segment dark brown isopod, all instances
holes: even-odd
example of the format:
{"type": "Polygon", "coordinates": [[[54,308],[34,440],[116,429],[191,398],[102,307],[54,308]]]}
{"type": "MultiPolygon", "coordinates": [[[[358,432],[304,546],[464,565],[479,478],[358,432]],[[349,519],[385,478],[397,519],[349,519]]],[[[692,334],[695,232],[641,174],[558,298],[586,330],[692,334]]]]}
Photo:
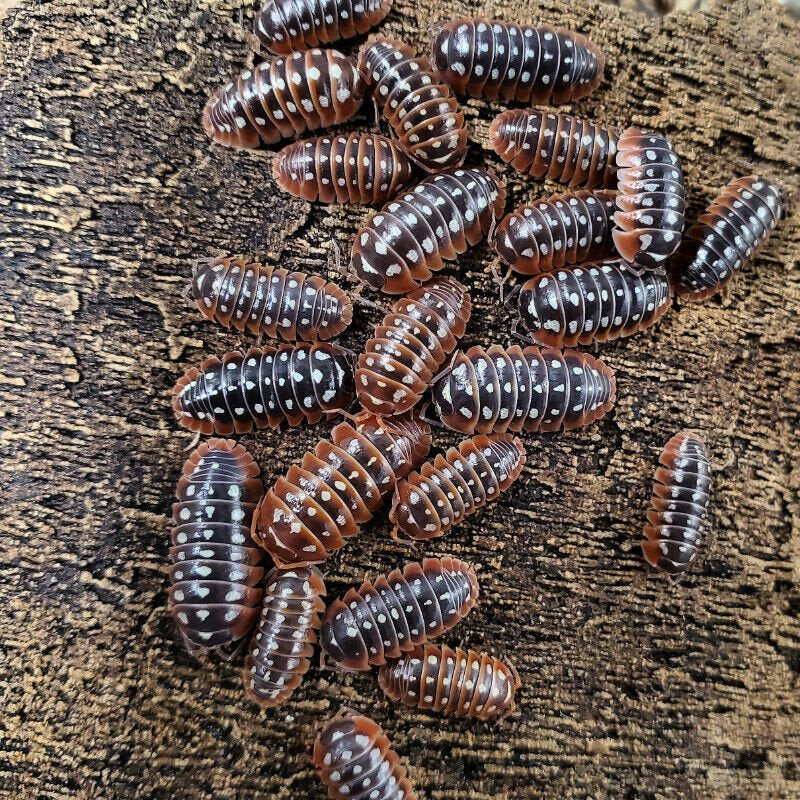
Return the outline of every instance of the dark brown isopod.
{"type": "Polygon", "coordinates": [[[392,0],[266,0],[254,19],[254,32],[260,43],[273,54],[284,55],[363,34],[382,21],[391,10],[392,0]]]}
{"type": "Polygon", "coordinates": [[[524,283],[518,296],[517,309],[523,326],[538,344],[553,347],[570,347],[629,336],[652,325],[667,312],[672,295],[664,269],[639,271],[619,258],[596,264],[590,263],[537,276],[524,283]]]}
{"type": "Polygon", "coordinates": [[[447,715],[476,718],[482,720],[501,720],[515,711],[515,691],[522,685],[514,667],[486,653],[428,644],[417,648],[380,667],[378,675],[379,684],[387,696],[393,700],[418,709],[435,711],[447,715]]]}
{"type": "Polygon", "coordinates": [[[330,339],[339,335],[352,321],[352,302],[340,287],[319,277],[250,262],[242,256],[199,261],[194,268],[191,294],[201,312],[208,318],[226,327],[276,339],[313,341],[330,339]]]}
{"type": "Polygon", "coordinates": [[[276,427],[285,421],[293,427],[305,421],[311,424],[351,407],[355,394],[350,354],[330,343],[252,347],[246,354],[236,350],[225,354],[221,360],[213,357],[206,359],[198,369],[193,367],[175,384],[172,395],[172,404],[177,421],[189,429],[206,435],[213,432],[224,435],[249,432],[254,428],[276,427]]]}
{"type": "Polygon", "coordinates": [[[325,585],[321,574],[313,565],[289,570],[273,569],[264,580],[265,592],[259,623],[251,640],[244,666],[244,683],[246,696],[264,708],[277,706],[289,698],[300,684],[309,667],[320,622],[320,615],[324,610],[325,585]]]}
{"type": "Polygon", "coordinates": [[[768,238],[778,221],[785,213],[785,196],[781,187],[759,176],[752,175],[732,180],[697,221],[684,235],[681,246],[670,263],[671,278],[679,298],[691,301],[700,301],[712,296],[721,290],[731,278],[758,250],[768,238]]]}
{"type": "Polygon", "coordinates": [[[495,434],[491,436],[480,434],[449,449],[444,455],[440,454],[432,461],[425,462],[420,469],[397,484],[389,519],[396,524],[393,535],[396,539],[400,532],[412,540],[425,540],[444,535],[452,526],[475,512],[507,490],[520,474],[526,460],[525,447],[519,439],[508,434],[495,434]]]}
{"type": "Polygon", "coordinates": [[[433,280],[397,301],[367,343],[365,350],[359,357],[355,377],[358,399],[365,409],[378,415],[389,416],[405,412],[416,404],[464,332],[471,313],[471,300],[465,287],[453,278],[445,277],[433,280]]]}
{"type": "Polygon", "coordinates": [[[249,533],[253,512],[263,493],[258,466],[246,448],[230,440],[211,439],[197,446],[185,463],[176,491],[177,501],[173,506],[173,519],[176,525],[172,532],[170,554],[172,564],[169,571],[172,584],[169,594],[170,609],[189,651],[196,654],[212,650],[225,658],[230,658],[256,621],[263,592],[260,583],[265,570],[261,566],[263,553],[251,538],[249,533]]]}
{"type": "Polygon", "coordinates": [[[600,49],[580,34],[569,30],[513,24],[480,18],[457,18],[440,26],[432,42],[432,62],[440,77],[452,87],[456,94],[493,100],[528,102],[555,105],[586,97],[601,83],[606,59],[600,49]]]}
{"type": "Polygon", "coordinates": [[[701,525],[707,510],[712,480],[710,458],[705,442],[696,432],[685,430],[674,435],[667,443],[660,457],[654,480],[651,508],[647,514],[648,523],[645,527],[642,548],[646,561],[656,569],[664,571],[674,581],[682,577],[695,558],[700,541],[701,525]]]}
{"type": "Polygon", "coordinates": [[[617,184],[616,169],[617,131],[605,125],[563,113],[551,113],[532,109],[504,111],[493,120],[489,132],[490,144],[499,156],[518,170],[539,179],[553,180],[574,187],[615,189],[617,184]]]}
{"type": "Polygon", "coordinates": [[[352,133],[348,135],[319,137],[315,139],[291,144],[280,151],[273,161],[273,176],[281,187],[288,193],[312,202],[365,204],[369,205],[385,203],[410,182],[413,164],[392,140],[378,134],[352,133]]]}
{"type": "Polygon", "coordinates": [[[564,351],[533,346],[523,349],[516,345],[506,349],[494,344],[488,350],[475,346],[466,351],[458,351],[451,364],[432,385],[432,397],[436,413],[446,427],[467,434],[513,431],[545,432],[583,427],[604,416],[613,406],[616,399],[616,385],[613,372],[600,360],[576,350],[564,351]]]}
{"type": "Polygon", "coordinates": [[[358,590],[352,589],[328,606],[320,631],[320,642],[326,661],[346,670],[367,670],[372,665],[380,665],[451,629],[471,611],[478,598],[478,584],[474,569],[469,564],[454,558],[425,558],[421,563],[413,562],[371,581],[365,581],[358,590]]]}
{"type": "Polygon", "coordinates": [[[329,800],[418,800],[406,774],[406,770],[385,734],[379,725],[367,717],[343,709],[328,722],[316,738],[313,754],[313,761],[321,780],[327,788],[329,800]]]}
{"type": "Polygon", "coordinates": [[[335,50],[313,49],[285,57],[269,59],[254,67],[246,70],[237,78],[216,90],[206,104],[203,115],[203,126],[207,135],[220,144],[240,148],[256,148],[261,142],[269,144],[310,131],[339,124],[351,118],[362,105],[364,83],[353,61],[335,50]]]}
{"type": "Polygon", "coordinates": [[[252,533],[254,540],[268,551],[278,566],[298,566],[322,561],[345,544],[346,539],[357,534],[362,524],[369,520],[382,504],[383,498],[393,492],[397,482],[425,460],[431,444],[430,427],[417,419],[407,416],[385,419],[363,414],[356,424],[342,423],[334,428],[329,439],[320,440],[313,451],[306,452],[299,465],[294,465],[268,491],[254,516],[252,533]]]}
{"type": "Polygon", "coordinates": [[[613,255],[614,251],[612,236],[615,192],[607,190],[579,190],[574,193],[553,195],[546,199],[522,205],[506,216],[498,226],[493,244],[500,258],[516,272],[528,275],[534,275],[568,265],[580,263],[613,255]]]}

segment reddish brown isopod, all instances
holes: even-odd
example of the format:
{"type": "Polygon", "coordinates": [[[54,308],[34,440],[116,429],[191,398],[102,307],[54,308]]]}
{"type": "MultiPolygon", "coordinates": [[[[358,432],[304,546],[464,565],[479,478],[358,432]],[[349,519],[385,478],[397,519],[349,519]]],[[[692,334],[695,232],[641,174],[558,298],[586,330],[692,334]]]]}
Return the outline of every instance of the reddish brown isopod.
{"type": "Polygon", "coordinates": [[[358,590],[350,589],[344,596],[330,604],[324,616],[320,632],[320,642],[326,661],[346,670],[367,670],[372,665],[380,665],[451,629],[471,611],[478,598],[478,584],[474,569],[468,564],[455,558],[445,557],[406,564],[402,571],[397,569],[372,581],[365,581],[358,590]]]}
{"type": "Polygon", "coordinates": [[[435,711],[447,715],[476,718],[482,720],[502,720],[515,710],[515,694],[521,683],[516,670],[511,666],[486,653],[428,644],[417,648],[380,667],[378,677],[379,684],[385,693],[393,700],[418,709],[435,711]]]}
{"type": "Polygon", "coordinates": [[[370,412],[385,416],[395,415],[411,409],[418,401],[464,332],[471,313],[471,300],[465,287],[453,278],[446,277],[433,280],[397,301],[375,331],[374,337],[367,342],[365,352],[359,356],[355,377],[357,395],[362,406],[370,412]]]}
{"type": "Polygon", "coordinates": [[[648,523],[644,528],[642,547],[645,559],[652,567],[665,572],[674,581],[680,579],[695,559],[700,541],[702,521],[706,514],[712,481],[710,458],[705,442],[696,432],[685,430],[674,435],[667,443],[659,459],[659,466],[656,470],[650,509],[647,514],[648,523]]]}
{"type": "Polygon", "coordinates": [[[266,494],[253,519],[252,537],[269,552],[278,566],[298,566],[322,561],[345,544],[346,539],[357,534],[362,524],[370,519],[382,504],[383,498],[393,492],[397,482],[425,460],[431,444],[430,426],[409,416],[382,419],[364,413],[355,424],[343,423],[334,428],[329,439],[320,440],[313,451],[306,452],[299,465],[291,466],[266,494]]]}
{"type": "Polygon", "coordinates": [[[263,592],[260,583],[265,570],[261,566],[263,554],[251,538],[249,532],[253,511],[263,494],[258,465],[244,447],[230,440],[211,439],[197,446],[185,463],[176,491],[177,501],[173,506],[173,519],[176,525],[172,532],[170,554],[172,564],[169,571],[172,584],[169,594],[170,609],[187,647],[192,654],[213,651],[225,658],[230,658],[256,621],[263,592]]]}
{"type": "Polygon", "coordinates": [[[195,267],[190,292],[198,307],[205,316],[225,327],[289,341],[303,340],[308,341],[327,340],[338,336],[352,321],[352,303],[344,291],[338,286],[319,277],[251,262],[240,256],[232,258],[221,258],[198,261],[195,267]]]}
{"type": "Polygon", "coordinates": [[[519,476],[526,460],[525,447],[519,439],[508,434],[495,434],[491,436],[480,434],[449,449],[444,455],[440,454],[432,461],[425,462],[420,469],[398,483],[390,513],[390,520],[395,523],[394,537],[401,533],[412,540],[425,540],[444,535],[452,526],[499,497],[519,476]]]}

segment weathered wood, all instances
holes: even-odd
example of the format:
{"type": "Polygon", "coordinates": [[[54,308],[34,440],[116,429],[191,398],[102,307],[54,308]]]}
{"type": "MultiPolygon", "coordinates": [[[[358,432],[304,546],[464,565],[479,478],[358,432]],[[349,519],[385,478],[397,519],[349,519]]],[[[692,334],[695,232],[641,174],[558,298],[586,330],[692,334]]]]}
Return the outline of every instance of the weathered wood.
{"type": "MultiPolygon", "coordinates": [[[[413,713],[386,704],[369,674],[346,678],[312,669],[303,688],[278,712],[259,712],[242,699],[239,665],[201,664],[185,654],[165,609],[168,514],[189,435],[175,428],[167,392],[184,367],[238,343],[203,320],[181,297],[193,257],[236,252],[331,275],[331,239],[346,250],[365,210],[313,206],[276,192],[267,151],[238,153],[210,146],[198,123],[207,92],[246,62],[249,3],[166,0],[0,3],[0,117],[2,124],[0,319],[0,403],[3,488],[0,677],[3,701],[1,795],[31,798],[322,798],[307,753],[316,723],[344,701],[373,715],[392,735],[422,796],[433,798],[798,798],[799,792],[800,569],[798,316],[800,309],[798,215],[785,221],[760,258],[716,301],[674,312],[646,334],[602,347],[619,378],[619,404],[613,416],[587,431],[527,438],[529,457],[523,480],[494,507],[422,552],[455,555],[479,565],[484,600],[451,641],[492,649],[514,661],[524,681],[519,712],[499,728],[413,713]],[[659,446],[684,424],[707,432],[717,471],[706,546],[698,567],[678,589],[646,577],[637,543],[659,446]]],[[[799,28],[775,5],[747,0],[656,20],[595,2],[503,1],[496,13],[576,26],[605,48],[609,76],[599,92],[575,108],[611,123],[646,123],[670,134],[685,164],[693,213],[752,162],[796,191],[800,162],[799,28]]],[[[387,569],[414,555],[390,541],[382,518],[326,565],[330,592],[338,594],[365,572],[387,569]]],[[[506,341],[510,324],[491,283],[485,246],[458,262],[476,300],[469,341],[506,341]]],[[[244,437],[270,480],[328,428],[244,437]]],[[[541,190],[504,167],[487,146],[488,121],[501,107],[466,103],[474,140],[470,161],[490,163],[509,183],[510,206],[541,190]]],[[[429,25],[464,4],[400,0],[383,29],[423,46],[429,25]]],[[[365,308],[343,342],[359,349],[380,312],[365,308]]]]}

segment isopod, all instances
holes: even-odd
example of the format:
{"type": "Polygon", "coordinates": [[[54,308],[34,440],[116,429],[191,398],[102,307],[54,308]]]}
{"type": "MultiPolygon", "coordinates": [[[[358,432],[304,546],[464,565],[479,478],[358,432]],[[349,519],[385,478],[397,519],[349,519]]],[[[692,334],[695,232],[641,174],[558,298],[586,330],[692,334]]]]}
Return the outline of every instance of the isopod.
{"type": "Polygon", "coordinates": [[[361,525],[370,519],[382,504],[383,498],[393,492],[397,481],[423,462],[431,445],[430,427],[416,418],[405,416],[386,419],[363,414],[355,424],[341,423],[333,429],[329,439],[320,440],[313,451],[306,452],[299,465],[294,465],[268,491],[254,516],[252,534],[255,541],[270,553],[277,565],[283,567],[305,565],[322,561],[345,544],[346,540],[359,532],[361,525]]]}
{"type": "Polygon", "coordinates": [[[616,250],[622,258],[643,268],[662,267],[680,244],[684,224],[685,190],[682,168],[670,142],[661,134],[636,128],[626,128],[619,137],[616,156],[618,187],[619,191],[616,198],[617,211],[614,216],[615,228],[612,234],[616,250]]]}
{"type": "Polygon", "coordinates": [[[241,148],[256,148],[261,142],[269,144],[310,131],[342,123],[351,118],[360,108],[363,99],[364,83],[354,62],[336,50],[312,50],[294,53],[290,56],[270,59],[242,72],[240,76],[216,90],[206,104],[203,115],[203,126],[206,134],[219,144],[241,148]]]}
{"type": "Polygon", "coordinates": [[[495,434],[491,437],[481,434],[449,449],[444,455],[440,454],[397,484],[389,519],[395,524],[394,537],[401,532],[412,540],[425,540],[444,535],[455,524],[497,498],[518,478],[526,460],[525,448],[519,439],[508,434],[495,434]]]}
{"type": "Polygon", "coordinates": [[[261,567],[263,553],[249,535],[252,513],[263,494],[258,465],[244,447],[230,440],[211,439],[197,446],[185,463],[176,490],[177,501],[173,506],[173,520],[176,525],[172,532],[169,603],[172,615],[189,651],[194,654],[213,651],[227,659],[233,656],[240,642],[257,620],[263,592],[260,583],[265,570],[261,567]]]}
{"type": "Polygon", "coordinates": [[[374,102],[393,129],[400,145],[419,166],[430,173],[460,165],[466,156],[468,133],[463,114],[448,85],[437,78],[426,58],[416,57],[412,48],[400,41],[380,36],[372,36],[360,50],[358,65],[368,85],[373,87],[374,102]]]}
{"type": "Polygon", "coordinates": [[[471,313],[471,300],[466,288],[453,278],[446,277],[433,280],[397,301],[375,330],[374,336],[368,341],[364,352],[359,357],[355,377],[357,395],[362,407],[373,413],[386,416],[402,413],[412,408],[418,401],[464,332],[471,313]]]}
{"type": "Polygon", "coordinates": [[[195,266],[190,291],[200,311],[209,319],[229,328],[275,339],[315,341],[334,338],[347,328],[352,319],[352,303],[346,293],[338,286],[319,277],[267,265],[252,263],[243,257],[219,258],[199,261],[195,266]]]}
{"type": "Polygon", "coordinates": [[[656,470],[650,509],[647,514],[648,524],[644,526],[642,548],[645,559],[652,567],[665,572],[674,581],[680,579],[695,559],[700,541],[702,521],[707,511],[712,480],[710,458],[705,442],[695,431],[685,430],[674,435],[667,443],[659,458],[659,466],[656,470]]]}
{"type": "Polygon", "coordinates": [[[436,413],[446,427],[467,434],[513,431],[545,432],[583,427],[603,417],[614,405],[616,398],[616,383],[612,370],[597,358],[574,350],[563,351],[532,346],[523,349],[516,345],[506,349],[494,344],[488,350],[475,346],[466,351],[458,351],[450,366],[432,385],[432,398],[436,413]]]}
{"type": "Polygon", "coordinates": [[[488,233],[492,225],[502,214],[505,201],[505,188],[491,171],[469,168],[451,170],[427,178],[412,189],[386,204],[356,235],[352,250],[350,268],[362,282],[371,288],[390,294],[404,294],[428,280],[434,272],[443,268],[445,260],[453,260],[469,246],[474,246],[488,233]]]}
{"type": "Polygon", "coordinates": [[[320,615],[324,610],[325,583],[317,567],[309,566],[290,570],[272,569],[264,581],[265,593],[259,623],[251,640],[243,671],[246,696],[264,708],[274,707],[286,701],[298,687],[309,668],[317,633],[320,626],[320,615]]]}
{"type": "Polygon", "coordinates": [[[178,380],[172,392],[172,405],[178,422],[189,429],[206,435],[213,432],[222,435],[250,432],[253,428],[276,427],[285,421],[293,427],[306,420],[310,424],[351,407],[355,394],[352,366],[348,352],[328,343],[304,344],[253,347],[245,353],[234,351],[224,354],[221,360],[213,356],[202,362],[199,370],[193,367],[178,380]]]}
{"type": "Polygon", "coordinates": [[[569,30],[513,24],[480,18],[457,18],[441,25],[432,42],[432,62],[440,78],[449,84],[456,94],[486,99],[557,105],[586,97],[601,83],[606,59],[599,48],[580,34],[569,30]]]}
{"type": "Polygon", "coordinates": [[[489,137],[491,146],[500,157],[518,170],[539,179],[553,180],[572,187],[615,189],[617,185],[616,167],[617,131],[611,127],[582,118],[562,113],[551,113],[533,109],[513,110],[500,113],[491,123],[489,137]]]}
{"type": "Polygon", "coordinates": [[[754,255],[767,239],[785,212],[785,199],[782,187],[759,176],[753,175],[732,180],[697,221],[685,233],[680,247],[670,263],[671,277],[678,297],[690,301],[701,301],[719,292],[736,272],[754,255]]]}
{"type": "Polygon", "coordinates": [[[371,719],[343,708],[337,715],[328,722],[316,738],[313,753],[313,761],[321,780],[327,788],[329,800],[418,800],[406,774],[406,770],[381,727],[371,719]]]}
{"type": "Polygon", "coordinates": [[[428,644],[417,648],[380,667],[378,674],[379,685],[388,697],[407,706],[456,716],[498,721],[513,713],[515,706],[515,693],[522,684],[514,667],[486,653],[428,644]]]}
{"type": "Polygon", "coordinates": [[[346,136],[325,136],[288,145],[279,152],[273,161],[273,176],[280,186],[290,194],[311,201],[373,205],[385,203],[409,183],[412,175],[412,163],[392,139],[376,134],[352,133],[346,136]]]}
{"type": "Polygon", "coordinates": [[[663,269],[639,271],[619,258],[599,263],[590,263],[537,276],[524,283],[518,295],[517,310],[523,326],[538,344],[553,347],[571,347],[629,336],[652,325],[667,312],[672,295],[668,279],[663,269]]]}
{"type": "Polygon", "coordinates": [[[351,588],[344,596],[329,605],[322,622],[320,633],[320,642],[326,661],[346,670],[367,670],[372,665],[380,665],[451,629],[471,611],[478,598],[478,583],[473,566],[454,558],[425,558],[421,563],[413,562],[371,581],[365,581],[358,590],[351,588]]]}
{"type": "Polygon", "coordinates": [[[615,192],[606,190],[579,190],[574,193],[557,194],[531,204],[523,204],[507,215],[498,225],[493,244],[500,258],[516,272],[528,275],[534,275],[569,265],[614,255],[612,234],[615,205],[615,192]]]}

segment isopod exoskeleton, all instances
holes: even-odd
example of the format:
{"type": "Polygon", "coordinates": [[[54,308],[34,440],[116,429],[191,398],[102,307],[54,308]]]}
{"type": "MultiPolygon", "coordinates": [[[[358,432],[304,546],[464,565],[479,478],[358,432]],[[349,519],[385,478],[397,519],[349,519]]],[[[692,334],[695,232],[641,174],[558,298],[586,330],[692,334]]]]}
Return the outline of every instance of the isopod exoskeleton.
{"type": "Polygon", "coordinates": [[[516,345],[507,349],[494,344],[488,350],[475,346],[466,351],[458,351],[451,364],[434,383],[432,389],[433,404],[437,415],[446,427],[467,434],[513,431],[544,432],[584,427],[604,416],[613,406],[616,399],[616,384],[613,371],[600,360],[576,350],[559,350],[530,346],[523,349],[516,345]]]}
{"type": "Polygon", "coordinates": [[[319,277],[251,262],[240,256],[231,258],[219,258],[200,261],[195,265],[191,287],[191,294],[201,312],[208,318],[226,327],[276,339],[313,341],[330,339],[339,335],[352,321],[352,304],[346,293],[338,286],[319,277]]]}
{"type": "Polygon", "coordinates": [[[501,720],[515,711],[515,691],[522,685],[514,667],[486,653],[428,644],[417,648],[380,667],[378,674],[379,684],[386,695],[396,702],[422,710],[429,710],[447,715],[476,718],[482,720],[501,720]]]}
{"type": "Polygon", "coordinates": [[[534,275],[571,264],[581,263],[613,255],[614,251],[612,236],[615,192],[607,190],[579,190],[574,193],[553,195],[548,198],[529,204],[523,204],[505,217],[498,226],[494,239],[494,246],[501,259],[519,274],[534,275]]]}
{"type": "Polygon", "coordinates": [[[313,761],[321,780],[327,788],[329,800],[418,800],[406,774],[406,770],[381,727],[369,718],[344,709],[326,724],[315,740],[313,755],[313,761]]]}
{"type": "Polygon", "coordinates": [[[288,570],[272,569],[265,579],[264,599],[259,622],[250,643],[243,671],[246,697],[265,708],[277,706],[289,698],[298,687],[309,668],[320,623],[320,615],[325,609],[325,586],[322,575],[316,567],[310,566],[288,570]]]}
{"type": "Polygon", "coordinates": [[[395,525],[394,535],[396,539],[400,533],[413,540],[425,540],[444,535],[451,527],[497,498],[518,478],[526,460],[525,447],[519,439],[508,434],[497,434],[490,436],[480,434],[449,449],[444,455],[440,454],[397,484],[389,517],[395,525]]]}
{"type": "Polygon", "coordinates": [[[366,41],[360,52],[358,64],[367,84],[372,86],[374,102],[394,130],[400,145],[420,167],[429,172],[433,172],[460,165],[466,156],[468,133],[462,112],[448,85],[439,81],[426,58],[416,57],[412,48],[400,41],[375,35],[366,41]]]}
{"type": "Polygon", "coordinates": [[[300,0],[266,0],[254,18],[253,30],[260,43],[273,54],[284,55],[363,34],[382,21],[391,10],[392,0],[300,0]]]}
{"type": "Polygon", "coordinates": [[[556,105],[587,97],[601,83],[606,59],[600,49],[580,34],[569,30],[513,24],[480,18],[457,18],[439,26],[432,44],[432,62],[439,76],[452,87],[456,94],[493,100],[528,102],[556,105]]]}
{"type": "Polygon", "coordinates": [[[386,497],[393,492],[397,482],[424,461],[431,444],[430,426],[415,418],[404,416],[387,419],[365,414],[354,424],[342,423],[333,429],[329,439],[320,440],[313,451],[306,452],[299,465],[291,466],[266,494],[254,517],[252,532],[254,540],[268,551],[277,565],[284,567],[304,565],[322,561],[345,544],[347,539],[357,534],[362,524],[371,519],[386,497]]]}
{"type": "Polygon", "coordinates": [[[404,294],[430,278],[434,272],[443,268],[445,260],[453,260],[469,246],[474,246],[485,236],[502,213],[505,201],[505,187],[491,171],[473,168],[451,170],[427,178],[410,190],[388,203],[357,232],[352,249],[350,268],[362,282],[371,288],[390,294],[404,294]]]}
{"type": "Polygon", "coordinates": [[[471,300],[466,288],[452,277],[436,278],[399,300],[376,328],[373,337],[367,342],[365,350],[359,357],[355,377],[357,395],[362,406],[372,413],[387,416],[403,413],[415,406],[444,362],[447,355],[453,351],[464,332],[471,313],[471,300]]]}
{"type": "Polygon", "coordinates": [[[518,170],[539,179],[553,180],[574,187],[615,189],[617,184],[616,167],[617,131],[608,126],[563,113],[550,113],[534,109],[512,110],[500,113],[492,122],[489,133],[490,144],[499,156],[518,170]]]}
{"type": "Polygon", "coordinates": [[[409,183],[412,175],[412,163],[395,142],[379,134],[365,133],[353,133],[339,136],[330,135],[288,145],[277,153],[273,161],[273,176],[280,186],[289,193],[311,202],[364,204],[372,205],[385,203],[409,183]]]}
{"type": "Polygon", "coordinates": [[[731,278],[761,247],[785,212],[785,199],[782,187],[759,176],[752,175],[733,180],[685,233],[680,247],[668,266],[677,296],[689,301],[701,301],[719,292],[731,278]]]}
{"type": "Polygon", "coordinates": [[[320,631],[320,644],[327,661],[345,670],[367,670],[372,665],[381,665],[451,629],[467,615],[476,603],[479,589],[474,569],[469,564],[454,558],[425,558],[421,563],[413,562],[371,581],[365,581],[358,590],[351,588],[343,597],[332,602],[325,613],[320,631]]]}
{"type": "Polygon", "coordinates": [[[310,131],[339,124],[351,118],[360,107],[363,99],[364,83],[353,61],[335,50],[314,49],[285,57],[270,59],[242,72],[239,77],[221,87],[208,99],[203,114],[203,127],[208,136],[220,144],[240,148],[256,148],[261,142],[269,144],[310,131]]]}
{"type": "Polygon", "coordinates": [[[173,506],[173,520],[177,526],[172,530],[169,605],[177,626],[190,653],[213,651],[228,659],[257,620],[263,592],[260,583],[265,570],[261,567],[263,553],[249,535],[252,513],[263,494],[258,465],[244,447],[230,440],[211,439],[197,446],[185,463],[176,491],[177,501],[173,506]]]}
{"type": "Polygon", "coordinates": [[[355,397],[353,373],[349,352],[329,343],[305,344],[256,347],[245,352],[235,351],[227,353],[220,359],[212,357],[202,362],[199,370],[193,367],[180,378],[172,391],[172,404],[176,419],[181,425],[205,435],[215,433],[225,435],[250,432],[253,428],[278,427],[284,420],[292,427],[306,421],[310,424],[349,408],[355,397]]]}
{"type": "Polygon", "coordinates": [[[662,267],[679,246],[684,225],[685,189],[681,164],[670,142],[661,134],[636,128],[627,128],[620,134],[616,155],[618,190],[614,220],[616,227],[612,234],[617,253],[627,261],[643,268],[662,267]]]}
{"type": "Polygon", "coordinates": [[[523,284],[517,298],[517,310],[522,324],[537,344],[553,347],[572,347],[629,336],[652,325],[667,312],[672,295],[665,270],[638,270],[619,258],[596,264],[591,263],[536,276],[523,284]]]}
{"type": "Polygon", "coordinates": [[[645,559],[652,566],[667,573],[673,581],[679,579],[695,559],[700,541],[701,525],[707,510],[712,479],[709,453],[703,440],[696,432],[685,430],[674,435],[667,443],[659,459],[659,466],[656,470],[650,509],[647,514],[648,523],[644,528],[642,548],[645,559]]]}

